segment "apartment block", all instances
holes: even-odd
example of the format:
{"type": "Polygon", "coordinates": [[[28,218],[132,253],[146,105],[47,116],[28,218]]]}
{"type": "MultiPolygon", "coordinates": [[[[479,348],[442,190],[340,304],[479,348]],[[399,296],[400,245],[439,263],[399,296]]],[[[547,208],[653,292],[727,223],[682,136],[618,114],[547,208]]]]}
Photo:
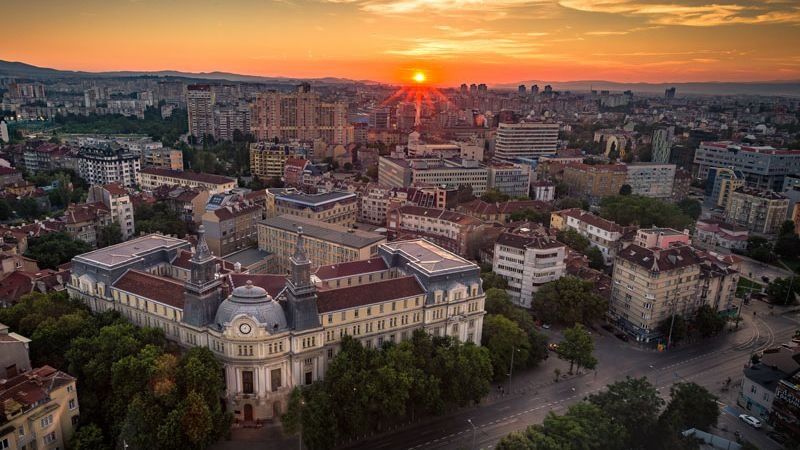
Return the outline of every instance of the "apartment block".
{"type": "Polygon", "coordinates": [[[744,227],[751,232],[769,235],[777,234],[786,219],[789,206],[789,199],[777,192],[762,190],[745,186],[735,190],[731,195],[728,207],[725,212],[725,220],[730,223],[744,227]]]}
{"type": "Polygon", "coordinates": [[[499,123],[495,137],[495,145],[494,158],[504,160],[513,160],[517,158],[535,158],[539,156],[556,154],[557,148],[559,125],[555,123],[499,123]]]}
{"type": "Polygon", "coordinates": [[[618,195],[621,188],[628,180],[626,166],[619,164],[602,164],[592,165],[580,163],[569,163],[564,166],[562,183],[566,186],[569,195],[578,196],[595,201],[607,196],[618,195]]]}
{"type": "Polygon", "coordinates": [[[290,159],[305,158],[309,152],[308,148],[298,143],[288,144],[277,144],[270,142],[258,142],[250,144],[250,156],[251,174],[262,179],[280,178],[283,177],[286,162],[290,159]]]}
{"type": "Polygon", "coordinates": [[[132,187],[138,185],[140,181],[141,162],[139,157],[125,149],[108,147],[87,147],[81,149],[78,155],[78,175],[91,184],[104,184],[116,183],[125,187],[132,187]]]}
{"type": "Polygon", "coordinates": [[[90,187],[87,199],[87,203],[101,202],[111,214],[113,223],[119,224],[123,240],[131,239],[135,234],[134,210],[133,205],[126,190],[119,185],[114,183],[105,185],[94,185],[90,187]]]}
{"type": "Polygon", "coordinates": [[[495,239],[499,234],[500,229],[494,229],[479,219],[461,213],[445,210],[407,205],[387,211],[387,218],[386,227],[391,237],[398,238],[404,236],[421,236],[448,250],[465,257],[474,257],[484,240],[491,240],[493,235],[495,239]]]}
{"type": "Polygon", "coordinates": [[[655,198],[668,199],[672,197],[675,178],[676,168],[675,164],[632,163],[625,166],[627,171],[626,184],[630,185],[634,194],[655,198]]]}
{"type": "Polygon", "coordinates": [[[777,149],[770,146],[750,146],[727,141],[718,142],[702,142],[694,155],[693,174],[696,179],[706,179],[711,168],[728,168],[741,173],[746,184],[749,187],[777,191],[781,190],[784,178],[788,175],[800,173],[800,150],[777,149]]]}
{"type": "Polygon", "coordinates": [[[229,191],[237,187],[237,183],[236,179],[212,174],[187,171],[178,171],[155,168],[147,168],[141,170],[141,189],[148,191],[153,191],[162,186],[183,186],[193,188],[201,188],[207,190],[213,194],[229,191]]]}
{"type": "Polygon", "coordinates": [[[215,256],[225,256],[235,252],[255,245],[257,241],[257,232],[256,225],[262,218],[263,210],[261,206],[245,201],[234,201],[229,204],[205,212],[202,217],[202,223],[205,229],[205,235],[209,248],[215,256]]]}
{"type": "Polygon", "coordinates": [[[355,224],[358,213],[358,196],[354,193],[336,191],[314,194],[307,194],[292,188],[286,189],[271,189],[267,191],[266,212],[266,217],[274,217],[286,214],[293,216],[303,217],[328,223],[336,224],[346,227],[351,227],[355,224]]]}
{"type": "Polygon", "coordinates": [[[571,209],[556,211],[551,214],[551,228],[557,231],[564,231],[568,229],[574,230],[583,236],[589,239],[591,245],[597,247],[603,255],[607,263],[611,262],[621,247],[621,240],[623,236],[628,229],[608,220],[602,218],[592,213],[576,208],[571,209]]]}
{"type": "Polygon", "coordinates": [[[186,92],[186,98],[188,117],[189,134],[201,142],[207,136],[215,136],[214,108],[215,102],[215,94],[210,85],[188,85],[186,92]]]}

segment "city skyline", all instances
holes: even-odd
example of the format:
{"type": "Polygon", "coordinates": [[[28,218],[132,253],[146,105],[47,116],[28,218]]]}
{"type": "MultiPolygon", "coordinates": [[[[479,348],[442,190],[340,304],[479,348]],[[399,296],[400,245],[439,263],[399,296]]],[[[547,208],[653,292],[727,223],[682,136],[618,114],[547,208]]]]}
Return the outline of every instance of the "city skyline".
{"type": "Polygon", "coordinates": [[[290,0],[270,1],[236,0],[224,3],[179,1],[157,6],[150,0],[123,2],[86,1],[77,6],[49,0],[37,0],[32,3],[10,2],[5,9],[14,20],[7,23],[7,46],[0,59],[68,70],[95,71],[140,70],[174,70],[194,72],[220,71],[253,75],[303,78],[336,77],[394,83],[412,82],[413,75],[422,71],[430,84],[454,86],[471,79],[498,85],[536,79],[565,81],[599,79],[621,82],[760,81],[800,79],[800,57],[792,51],[800,45],[800,8],[787,0],[741,0],[719,4],[694,0],[500,0],[489,2],[474,0],[290,0]]]}

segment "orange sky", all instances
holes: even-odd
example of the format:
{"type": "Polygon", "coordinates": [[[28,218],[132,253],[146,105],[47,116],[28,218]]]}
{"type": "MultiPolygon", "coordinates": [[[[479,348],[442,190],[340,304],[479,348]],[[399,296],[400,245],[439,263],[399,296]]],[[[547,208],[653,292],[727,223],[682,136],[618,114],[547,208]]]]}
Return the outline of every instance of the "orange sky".
{"type": "Polygon", "coordinates": [[[416,70],[424,70],[433,85],[455,85],[464,82],[506,83],[526,80],[701,81],[713,80],[726,81],[800,79],[800,2],[796,0],[254,0],[3,0],[3,43],[0,47],[0,59],[25,62],[40,66],[87,71],[140,70],[220,71],[269,76],[314,77],[330,76],[393,82],[409,81],[416,70]]]}

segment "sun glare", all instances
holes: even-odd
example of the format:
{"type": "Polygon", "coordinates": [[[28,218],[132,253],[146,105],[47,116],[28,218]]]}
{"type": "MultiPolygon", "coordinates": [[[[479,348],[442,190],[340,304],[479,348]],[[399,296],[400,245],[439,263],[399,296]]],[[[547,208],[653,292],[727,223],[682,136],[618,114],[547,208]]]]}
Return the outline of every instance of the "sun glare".
{"type": "Polygon", "coordinates": [[[413,80],[418,83],[422,83],[425,82],[426,78],[425,74],[423,72],[417,71],[413,76],[413,80]]]}

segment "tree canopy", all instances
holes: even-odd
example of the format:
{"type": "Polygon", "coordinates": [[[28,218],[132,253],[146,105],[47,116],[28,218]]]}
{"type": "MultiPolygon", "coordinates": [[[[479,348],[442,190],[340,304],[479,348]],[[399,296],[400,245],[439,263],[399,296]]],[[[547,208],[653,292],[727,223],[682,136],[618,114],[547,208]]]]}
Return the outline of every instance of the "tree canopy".
{"type": "Polygon", "coordinates": [[[27,250],[24,256],[37,260],[40,268],[49,268],[54,269],[58,266],[67,262],[71,261],[74,256],[88,252],[93,248],[87,243],[80,240],[74,239],[64,232],[46,234],[46,235],[35,238],[29,240],[27,250]]]}
{"type": "Polygon", "coordinates": [[[168,205],[162,202],[150,204],[142,204],[135,208],[134,213],[137,232],[150,233],[159,232],[163,234],[176,235],[181,238],[186,235],[188,231],[187,223],[181,219],[177,213],[169,209],[168,205]]]}
{"type": "Polygon", "coordinates": [[[557,350],[559,357],[570,362],[570,367],[569,372],[572,372],[575,364],[580,368],[593,369],[597,363],[597,359],[593,356],[594,346],[592,337],[582,324],[578,323],[571,328],[564,330],[564,339],[560,342],[557,350]]]}
{"type": "Polygon", "coordinates": [[[692,218],[675,205],[664,201],[639,195],[620,195],[603,198],[600,203],[600,216],[623,226],[632,225],[637,225],[641,227],[664,227],[682,230],[688,227],[693,222],[692,218]]]}
{"type": "Polygon", "coordinates": [[[607,300],[594,292],[592,283],[573,276],[565,276],[544,285],[537,291],[534,302],[534,308],[539,318],[545,322],[572,325],[576,323],[589,324],[601,319],[609,307],[607,300]]]}

